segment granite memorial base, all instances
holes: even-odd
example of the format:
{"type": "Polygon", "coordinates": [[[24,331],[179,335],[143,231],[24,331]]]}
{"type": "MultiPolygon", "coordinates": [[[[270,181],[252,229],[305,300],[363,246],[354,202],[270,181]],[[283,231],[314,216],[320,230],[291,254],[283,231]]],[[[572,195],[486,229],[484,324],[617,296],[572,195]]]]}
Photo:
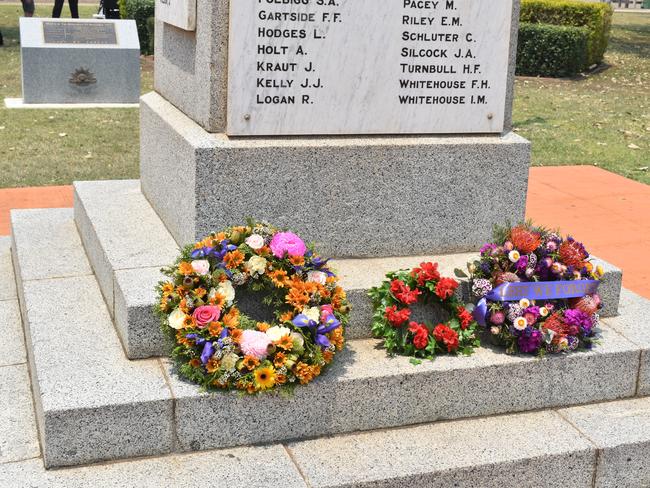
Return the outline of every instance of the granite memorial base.
{"type": "Polygon", "coordinates": [[[41,109],[48,110],[71,109],[87,109],[108,108],[112,109],[117,108],[126,108],[128,109],[139,108],[139,103],[30,103],[25,103],[24,99],[20,98],[11,98],[9,97],[4,99],[5,108],[10,109],[41,109]]]}
{"type": "Polygon", "coordinates": [[[140,93],[140,49],[136,25],[133,20],[52,19],[20,18],[22,71],[23,104],[114,103],[137,103],[140,93]]]}
{"type": "Polygon", "coordinates": [[[485,222],[499,222],[507,218],[518,220],[524,218],[530,151],[529,142],[513,133],[484,136],[416,136],[261,138],[236,138],[209,133],[158,94],[150,93],[141,98],[141,181],[144,194],[180,245],[195,241],[211,231],[240,223],[251,217],[293,228],[311,242],[316,242],[324,254],[339,257],[371,257],[476,251],[490,236],[492,227],[485,222]]]}

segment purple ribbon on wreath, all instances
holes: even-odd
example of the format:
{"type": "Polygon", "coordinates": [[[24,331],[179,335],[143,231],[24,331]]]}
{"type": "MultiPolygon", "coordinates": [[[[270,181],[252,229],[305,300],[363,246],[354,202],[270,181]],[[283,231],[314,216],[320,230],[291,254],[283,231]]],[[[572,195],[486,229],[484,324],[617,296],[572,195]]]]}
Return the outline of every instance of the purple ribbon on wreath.
{"type": "Polygon", "coordinates": [[[517,301],[523,298],[531,300],[549,300],[575,298],[596,293],[599,285],[601,281],[595,280],[575,280],[571,281],[527,282],[504,283],[493,289],[483,298],[477,304],[473,313],[474,318],[479,325],[486,326],[486,318],[488,311],[488,301],[517,301]]]}

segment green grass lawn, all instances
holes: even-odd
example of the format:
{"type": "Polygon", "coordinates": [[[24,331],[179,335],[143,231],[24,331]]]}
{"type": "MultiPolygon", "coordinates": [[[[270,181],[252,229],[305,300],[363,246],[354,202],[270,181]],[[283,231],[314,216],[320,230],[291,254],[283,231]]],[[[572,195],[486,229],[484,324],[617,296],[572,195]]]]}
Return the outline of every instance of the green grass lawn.
{"type": "MultiPolygon", "coordinates": [[[[609,68],[581,80],[560,80],[525,78],[517,79],[514,121],[516,131],[533,142],[533,164],[540,165],[593,164],[645,183],[650,183],[650,172],[642,169],[650,164],[650,15],[622,13],[615,13],[611,45],[606,57],[609,68]]],[[[6,110],[1,103],[4,98],[21,96],[18,36],[18,18],[22,9],[17,5],[0,5],[0,28],[5,38],[5,47],[0,48],[0,187],[63,184],[86,179],[138,178],[138,110],[116,109],[86,110],[6,110]]],[[[143,61],[143,92],[151,91],[152,83],[151,60],[143,61]]],[[[80,6],[82,17],[90,17],[96,6],[80,6]]],[[[42,6],[37,9],[38,16],[49,16],[51,6],[42,6]]]]}
{"type": "Polygon", "coordinates": [[[580,80],[559,80],[532,78],[519,78],[516,83],[514,124],[518,133],[533,142],[533,164],[541,166],[592,164],[645,183],[650,183],[650,173],[647,168],[650,164],[650,14],[615,13],[611,41],[605,60],[610,68],[580,80]]]}
{"type": "MultiPolygon", "coordinates": [[[[21,97],[20,51],[18,41],[18,17],[23,14],[20,5],[0,5],[0,30],[4,36],[5,46],[0,48],[0,187],[38,186],[43,185],[68,184],[75,180],[131,178],[138,178],[139,140],[139,115],[137,109],[59,110],[8,110],[4,108],[4,97],[21,97]]],[[[151,60],[143,62],[142,92],[149,92],[152,88],[151,60]]],[[[96,6],[80,5],[80,16],[88,18],[96,11],[96,6]]],[[[51,6],[37,6],[36,16],[48,17],[51,12],[51,6]]],[[[67,1],[62,14],[69,16],[67,1]]]]}

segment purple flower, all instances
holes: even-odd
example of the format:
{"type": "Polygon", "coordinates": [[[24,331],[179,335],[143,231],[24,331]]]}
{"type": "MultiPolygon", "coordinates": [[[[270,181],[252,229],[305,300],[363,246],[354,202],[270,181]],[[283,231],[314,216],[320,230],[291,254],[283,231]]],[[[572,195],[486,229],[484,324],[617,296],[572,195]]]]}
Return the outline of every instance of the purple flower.
{"type": "Polygon", "coordinates": [[[564,312],[564,317],[565,321],[568,325],[579,326],[587,335],[591,332],[593,326],[593,322],[590,316],[580,310],[576,309],[569,309],[564,312]]]}
{"type": "Polygon", "coordinates": [[[516,266],[518,272],[521,272],[525,271],[528,265],[528,256],[521,256],[519,260],[517,261],[516,266]]]}
{"type": "Polygon", "coordinates": [[[483,254],[487,252],[491,252],[493,250],[497,248],[497,245],[492,243],[485,243],[480,249],[480,253],[483,254]]]}
{"type": "Polygon", "coordinates": [[[535,318],[536,319],[540,317],[540,307],[536,306],[530,306],[524,310],[524,313],[528,313],[532,314],[535,318]]]}
{"type": "Polygon", "coordinates": [[[521,352],[526,353],[534,353],[540,348],[542,341],[542,335],[540,331],[535,329],[528,328],[518,339],[518,345],[521,352]]]}

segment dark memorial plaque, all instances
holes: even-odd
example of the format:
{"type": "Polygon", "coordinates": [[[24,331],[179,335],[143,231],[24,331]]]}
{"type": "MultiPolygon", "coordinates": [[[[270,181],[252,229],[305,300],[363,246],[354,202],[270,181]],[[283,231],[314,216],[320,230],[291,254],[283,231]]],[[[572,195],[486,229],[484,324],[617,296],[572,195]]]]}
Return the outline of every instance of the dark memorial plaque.
{"type": "Polygon", "coordinates": [[[44,44],[82,44],[105,45],[117,45],[117,37],[114,23],[108,22],[61,22],[43,21],[44,44]]]}

